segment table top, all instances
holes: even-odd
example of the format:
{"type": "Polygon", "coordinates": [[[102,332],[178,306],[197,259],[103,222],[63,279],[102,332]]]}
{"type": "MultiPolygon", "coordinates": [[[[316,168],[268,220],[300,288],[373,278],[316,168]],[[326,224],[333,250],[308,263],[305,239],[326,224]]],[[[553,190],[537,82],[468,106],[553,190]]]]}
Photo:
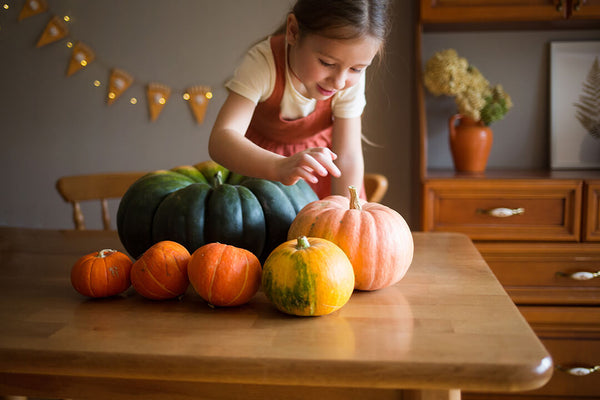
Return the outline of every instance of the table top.
{"type": "Polygon", "coordinates": [[[105,248],[123,249],[115,232],[99,231],[63,231],[0,227],[0,374],[23,374],[45,376],[84,376],[88,378],[154,379],[199,382],[386,388],[460,389],[494,391],[533,389],[543,385],[552,374],[552,360],[469,239],[462,234],[414,232],[415,256],[407,275],[396,285],[374,292],[355,292],[344,307],[332,314],[320,317],[293,317],[277,311],[260,291],[248,304],[235,308],[211,308],[191,289],[179,300],[153,301],[142,298],[131,288],[122,295],[106,299],[88,299],[75,292],[70,283],[70,269],[79,256],[105,248]]]}

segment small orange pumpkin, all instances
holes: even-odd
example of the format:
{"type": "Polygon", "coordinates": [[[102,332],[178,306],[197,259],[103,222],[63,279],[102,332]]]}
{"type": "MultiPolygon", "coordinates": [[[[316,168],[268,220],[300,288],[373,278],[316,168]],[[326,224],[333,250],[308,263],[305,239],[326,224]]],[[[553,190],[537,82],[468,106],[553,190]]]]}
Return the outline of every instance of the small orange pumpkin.
{"type": "Polygon", "coordinates": [[[247,250],[233,246],[219,243],[211,243],[203,246],[194,251],[188,265],[188,277],[193,287],[200,296],[211,305],[220,306],[237,306],[247,303],[256,293],[260,286],[262,272],[260,262],[254,254],[247,250]]]}
{"type": "Polygon", "coordinates": [[[141,295],[147,298],[155,300],[161,300],[174,298],[184,294],[189,284],[187,272],[187,268],[190,257],[188,250],[184,246],[172,241],[161,241],[150,247],[133,265],[131,271],[131,282],[135,290],[141,295]]]}
{"type": "Polygon", "coordinates": [[[412,261],[414,250],[413,238],[409,227],[402,216],[394,210],[381,204],[360,200],[355,187],[350,187],[350,201],[344,196],[332,196],[310,203],[299,212],[289,228],[288,240],[302,235],[327,239],[335,243],[345,252],[353,266],[355,275],[355,288],[361,290],[377,290],[394,284],[401,280],[409,268],[412,261]]]}
{"type": "Polygon", "coordinates": [[[71,282],[74,289],[83,295],[96,298],[114,296],[128,289],[131,285],[130,278],[130,271],[133,263],[127,255],[116,250],[108,249],[104,249],[97,252],[90,253],[78,259],[71,269],[71,282]]]}
{"type": "Polygon", "coordinates": [[[265,262],[263,268],[262,287],[267,298],[281,311],[292,315],[303,316],[317,316],[329,314],[339,309],[347,303],[353,292],[355,279],[352,266],[344,252],[336,245],[330,241],[319,238],[309,238],[302,236],[295,240],[287,241],[273,250],[265,262]]]}

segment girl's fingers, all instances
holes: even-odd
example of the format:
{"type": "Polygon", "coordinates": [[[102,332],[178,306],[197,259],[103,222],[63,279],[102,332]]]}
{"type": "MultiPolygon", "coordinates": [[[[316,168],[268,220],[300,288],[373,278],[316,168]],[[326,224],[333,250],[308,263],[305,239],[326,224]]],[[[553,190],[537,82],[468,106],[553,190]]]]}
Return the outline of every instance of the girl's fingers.
{"type": "Polygon", "coordinates": [[[326,148],[315,148],[313,149],[309,149],[305,154],[304,160],[310,168],[312,168],[315,172],[321,176],[325,176],[329,173],[334,176],[339,177],[341,173],[337,166],[333,162],[338,156],[330,150],[326,148]]]}

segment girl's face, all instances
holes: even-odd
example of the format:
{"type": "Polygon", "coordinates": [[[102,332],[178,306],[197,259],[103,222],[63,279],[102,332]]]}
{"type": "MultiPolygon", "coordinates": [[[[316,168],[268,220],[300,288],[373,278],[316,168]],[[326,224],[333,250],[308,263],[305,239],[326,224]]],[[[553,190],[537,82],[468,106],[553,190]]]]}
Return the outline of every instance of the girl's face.
{"type": "Polygon", "coordinates": [[[338,40],[314,34],[305,35],[300,40],[297,22],[293,14],[289,14],[286,35],[289,46],[288,55],[288,61],[292,74],[294,85],[299,92],[306,97],[320,100],[324,100],[332,96],[339,91],[356,85],[367,66],[371,64],[381,45],[380,40],[367,36],[354,39],[338,40]]]}

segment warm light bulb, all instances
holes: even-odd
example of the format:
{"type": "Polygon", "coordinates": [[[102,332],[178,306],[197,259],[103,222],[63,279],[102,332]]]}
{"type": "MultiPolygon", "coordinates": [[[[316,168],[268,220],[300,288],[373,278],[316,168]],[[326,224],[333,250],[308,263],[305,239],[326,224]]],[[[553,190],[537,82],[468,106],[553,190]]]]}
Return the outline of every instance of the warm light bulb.
{"type": "Polygon", "coordinates": [[[211,99],[213,96],[212,92],[207,92],[205,95],[205,96],[207,99],[211,99]]]}
{"type": "Polygon", "coordinates": [[[3,7],[6,11],[7,10],[9,9],[9,5],[5,3],[4,5],[3,3],[3,7]]]}
{"type": "Polygon", "coordinates": [[[86,65],[88,64],[86,60],[84,59],[85,60],[81,60],[80,63],[82,67],[88,66],[86,65]]]}
{"type": "Polygon", "coordinates": [[[158,101],[159,104],[164,105],[166,103],[166,99],[164,97],[160,97],[160,99],[158,101]]]}
{"type": "Polygon", "coordinates": [[[116,98],[116,94],[113,92],[109,92],[108,94],[108,98],[112,100],[114,100],[116,98]]]}
{"type": "Polygon", "coordinates": [[[70,16],[66,15],[63,17],[63,20],[66,22],[70,22],[70,16]]]}
{"type": "Polygon", "coordinates": [[[133,96],[130,100],[130,103],[135,105],[136,103],[137,105],[137,99],[134,97],[133,96]]]}
{"type": "Polygon", "coordinates": [[[70,41],[69,40],[66,44],[67,48],[71,48],[73,47],[73,43],[70,41]]]}
{"type": "Polygon", "coordinates": [[[95,80],[93,83],[94,86],[97,87],[101,86],[101,82],[99,80],[95,80]]]}
{"type": "Polygon", "coordinates": [[[183,99],[187,101],[188,100],[190,99],[190,94],[186,92],[186,93],[183,94],[183,99]]]}

